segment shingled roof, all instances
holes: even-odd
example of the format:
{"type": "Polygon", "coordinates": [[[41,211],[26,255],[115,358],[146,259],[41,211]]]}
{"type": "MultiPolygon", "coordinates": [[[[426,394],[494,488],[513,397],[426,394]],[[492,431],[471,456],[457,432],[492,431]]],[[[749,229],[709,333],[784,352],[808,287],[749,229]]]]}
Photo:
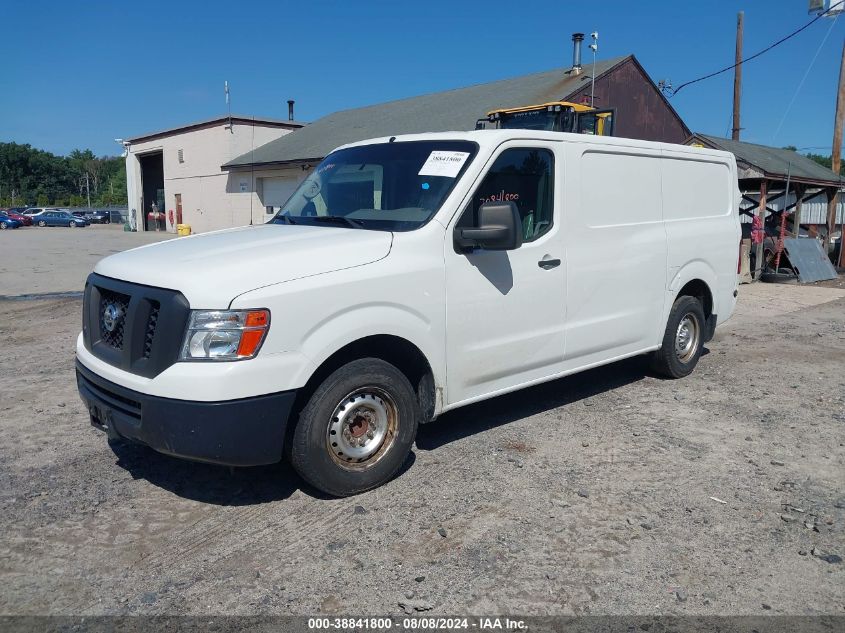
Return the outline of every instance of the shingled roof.
{"type": "Polygon", "coordinates": [[[837,185],[841,180],[834,172],[804,155],[792,150],[772,147],[697,133],[694,133],[689,142],[698,141],[709,147],[731,152],[736,156],[740,179],[786,180],[788,174],[792,182],[823,186],[837,185]]]}
{"type": "MultiPolygon", "coordinates": [[[[337,146],[370,138],[404,134],[474,129],[477,120],[493,109],[566,99],[586,84],[590,77],[591,66],[579,75],[571,74],[567,67],[518,77],[337,112],[326,116],[292,133],[266,144],[223,165],[223,169],[260,165],[268,165],[320,160],[337,146]]],[[[600,77],[633,56],[626,56],[596,62],[596,78],[600,77]]]]}
{"type": "Polygon", "coordinates": [[[305,123],[295,121],[253,116],[231,114],[233,115],[223,115],[212,118],[157,131],[129,137],[125,140],[131,143],[139,143],[205,128],[225,123],[252,125],[267,127],[295,129],[303,127],[305,123]]]}

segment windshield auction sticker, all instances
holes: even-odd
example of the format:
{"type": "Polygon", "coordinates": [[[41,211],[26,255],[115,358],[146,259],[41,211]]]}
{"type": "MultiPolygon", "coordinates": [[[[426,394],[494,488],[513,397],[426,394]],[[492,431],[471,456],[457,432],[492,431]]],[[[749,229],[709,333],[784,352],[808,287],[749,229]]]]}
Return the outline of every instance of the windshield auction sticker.
{"type": "Polygon", "coordinates": [[[417,175],[424,176],[439,176],[453,178],[457,176],[461,168],[469,156],[469,152],[451,151],[432,151],[428,158],[419,171],[417,175]]]}

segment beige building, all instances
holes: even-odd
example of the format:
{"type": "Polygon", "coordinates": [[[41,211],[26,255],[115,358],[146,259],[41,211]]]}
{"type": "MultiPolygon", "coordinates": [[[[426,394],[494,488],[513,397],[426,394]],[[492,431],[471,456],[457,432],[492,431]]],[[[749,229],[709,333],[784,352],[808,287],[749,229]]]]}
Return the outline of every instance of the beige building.
{"type": "MultiPolygon", "coordinates": [[[[128,201],[130,220],[138,230],[163,230],[175,232],[177,224],[189,224],[195,233],[266,222],[267,212],[264,198],[269,194],[274,202],[284,193],[272,178],[265,185],[263,172],[253,170],[236,173],[221,170],[221,165],[300,128],[303,124],[290,120],[276,120],[232,115],[218,118],[131,138],[125,139],[128,201]]],[[[292,179],[286,178],[283,189],[290,189],[292,179]]],[[[292,182],[297,183],[300,175],[295,173],[292,182]]]]}

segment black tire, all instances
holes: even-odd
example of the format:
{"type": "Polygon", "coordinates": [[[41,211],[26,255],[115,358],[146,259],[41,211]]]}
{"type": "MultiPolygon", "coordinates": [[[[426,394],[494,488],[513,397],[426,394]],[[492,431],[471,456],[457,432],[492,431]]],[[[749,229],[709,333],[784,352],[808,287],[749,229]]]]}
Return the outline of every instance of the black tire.
{"type": "Polygon", "coordinates": [[[70,222],[69,220],[69,228],[76,228],[77,224],[75,221],[71,220],[70,222]]]}
{"type": "Polygon", "coordinates": [[[407,378],[394,366],[380,359],[366,358],[349,362],[332,373],[317,388],[301,411],[290,441],[288,454],[293,467],[306,482],[329,495],[341,497],[357,494],[379,486],[390,480],[405,462],[416,436],[420,415],[420,410],[413,388],[407,378]],[[342,450],[375,451],[363,460],[353,459],[342,450]],[[384,427],[383,439],[379,441],[380,431],[370,434],[373,430],[384,427]],[[371,443],[373,445],[356,447],[355,442],[371,443]],[[356,435],[360,431],[368,436],[356,435]]]}
{"type": "Polygon", "coordinates": [[[669,315],[666,328],[660,349],[652,354],[652,369],[657,373],[670,378],[681,378],[690,374],[694,369],[701,355],[706,324],[703,308],[699,300],[690,296],[680,296],[675,302],[669,315]],[[679,349],[678,342],[688,340],[681,335],[681,323],[688,319],[686,323],[690,341],[689,347],[685,346],[679,349]],[[694,325],[695,332],[690,332],[694,325]]]}
{"type": "Polygon", "coordinates": [[[768,283],[793,284],[798,284],[798,276],[790,269],[782,268],[777,271],[769,271],[765,272],[760,275],[760,281],[768,283]]]}
{"type": "Polygon", "coordinates": [[[0,230],[6,230],[8,227],[6,222],[0,222],[0,230]]]}
{"type": "Polygon", "coordinates": [[[41,227],[46,227],[46,221],[42,220],[41,220],[39,221],[38,222],[38,226],[41,227]]]}

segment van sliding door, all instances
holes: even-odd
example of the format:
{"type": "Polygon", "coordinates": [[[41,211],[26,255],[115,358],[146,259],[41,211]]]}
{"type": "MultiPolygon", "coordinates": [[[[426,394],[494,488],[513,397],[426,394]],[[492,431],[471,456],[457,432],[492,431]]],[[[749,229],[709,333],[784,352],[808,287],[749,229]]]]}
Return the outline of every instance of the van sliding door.
{"type": "Polygon", "coordinates": [[[570,187],[566,191],[564,238],[568,265],[566,341],[566,368],[571,368],[654,347],[665,298],[667,245],[662,211],[660,161],[659,155],[632,148],[585,147],[581,144],[568,144],[567,164],[570,187]]]}

